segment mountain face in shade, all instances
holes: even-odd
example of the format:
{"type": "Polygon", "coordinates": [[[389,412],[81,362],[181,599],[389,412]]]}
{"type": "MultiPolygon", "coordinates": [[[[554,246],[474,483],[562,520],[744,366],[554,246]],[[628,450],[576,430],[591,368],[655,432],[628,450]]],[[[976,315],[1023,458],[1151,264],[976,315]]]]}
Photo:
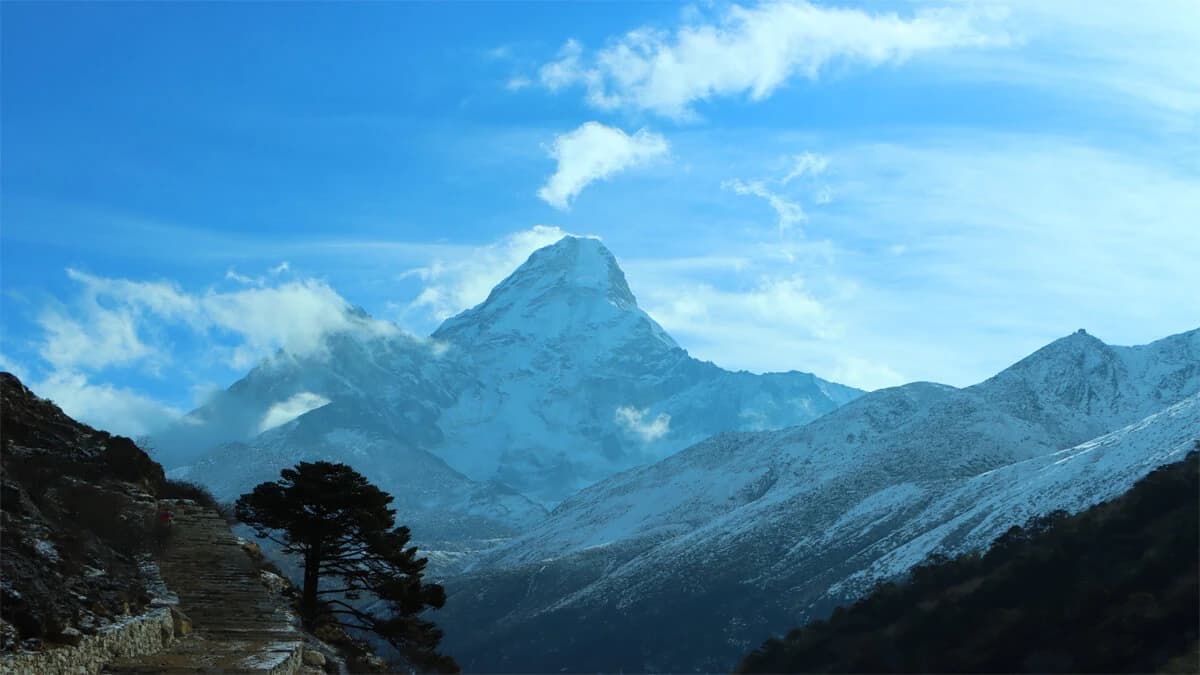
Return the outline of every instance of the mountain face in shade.
{"type": "Polygon", "coordinates": [[[871,392],[803,426],[775,431],[719,434],[655,463],[608,478],[565,500],[546,520],[476,560],[467,573],[446,583],[452,594],[440,619],[450,648],[465,669],[490,672],[627,671],[728,671],[740,656],[771,634],[827,614],[834,606],[866,591],[877,581],[902,574],[933,551],[953,553],[980,548],[1013,525],[1057,509],[1076,511],[1119,494],[1158,465],[1179,459],[1200,435],[1200,333],[1200,329],[1137,347],[1113,347],[1083,333],[1058,340],[984,382],[964,389],[923,382],[871,392]]]}
{"type": "Polygon", "coordinates": [[[447,531],[431,525],[429,538],[462,535],[460,525],[482,537],[505,536],[540,518],[544,510],[590,484],[627,469],[661,459],[686,446],[723,431],[782,427],[808,422],[863,393],[798,371],[763,375],[727,371],[689,356],[638,304],[612,254],[596,239],[568,237],[537,252],[495,288],[483,303],[446,321],[429,339],[411,337],[359,313],[352,318],[360,328],[328,337],[322,351],[307,355],[277,354],[154,441],[167,468],[212,486],[220,497],[231,497],[297,460],[319,456],[352,464],[395,495],[406,494],[416,522],[426,510],[456,524],[447,531]]]}

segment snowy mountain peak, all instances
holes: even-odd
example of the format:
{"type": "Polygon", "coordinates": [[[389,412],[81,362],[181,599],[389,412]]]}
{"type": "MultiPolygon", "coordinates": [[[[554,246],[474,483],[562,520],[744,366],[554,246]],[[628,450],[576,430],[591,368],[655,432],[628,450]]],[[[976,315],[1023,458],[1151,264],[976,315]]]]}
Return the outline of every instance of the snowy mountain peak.
{"type": "Polygon", "coordinates": [[[566,236],[554,244],[535,251],[526,262],[510,276],[508,280],[520,280],[529,276],[542,284],[602,291],[615,305],[636,308],[636,301],[613,254],[597,238],[566,236]]]}
{"type": "Polygon", "coordinates": [[[599,294],[614,305],[623,309],[636,309],[637,303],[614,256],[597,238],[567,236],[555,243],[534,251],[529,258],[493,290],[486,301],[476,309],[492,305],[509,305],[522,301],[529,302],[548,292],[555,291],[589,295],[599,294]]]}
{"type": "MultiPolygon", "coordinates": [[[[191,479],[219,486],[224,496],[254,486],[247,470],[224,474],[233,457],[262,450],[261,476],[304,457],[341,457],[389,491],[411,493],[424,476],[407,472],[410,458],[432,467],[431,456],[446,465],[436,469],[463,489],[454,494],[527,513],[527,505],[475,487],[500,483],[549,507],[585,486],[637,465],[649,463],[721,431],[786,427],[810,421],[863,393],[799,372],[760,375],[729,371],[691,357],[638,305],[613,254],[596,238],[567,237],[534,253],[494,289],[484,302],[446,321],[427,341],[354,311],[346,330],[329,335],[316,353],[303,357],[286,353],[263,364],[156,439],[172,452],[171,468],[194,467],[191,479]]],[[[456,514],[475,513],[462,501],[456,514]]],[[[423,507],[442,509],[436,499],[423,507]]],[[[513,520],[495,516],[507,528],[513,520]]]]}
{"type": "Polygon", "coordinates": [[[551,245],[538,250],[494,289],[483,303],[447,320],[433,335],[435,339],[464,344],[475,344],[509,340],[518,335],[542,340],[573,336],[589,341],[600,339],[611,345],[624,342],[634,335],[651,338],[661,348],[676,349],[676,343],[647,315],[641,311],[614,256],[598,239],[568,236],[551,245]]]}

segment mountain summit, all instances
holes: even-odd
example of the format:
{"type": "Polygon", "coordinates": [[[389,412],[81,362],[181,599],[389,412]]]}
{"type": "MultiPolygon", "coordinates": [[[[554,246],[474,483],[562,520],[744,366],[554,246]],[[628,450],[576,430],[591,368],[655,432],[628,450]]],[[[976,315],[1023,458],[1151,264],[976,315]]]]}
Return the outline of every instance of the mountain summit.
{"type": "Polygon", "coordinates": [[[478,345],[489,342],[511,343],[513,339],[524,338],[543,343],[566,337],[594,343],[602,349],[614,347],[613,339],[623,343],[631,339],[650,339],[660,344],[642,346],[660,349],[677,349],[677,345],[658,324],[640,309],[614,256],[598,239],[568,236],[556,243],[536,251],[521,266],[494,288],[483,303],[448,320],[433,334],[432,338],[462,345],[478,345]]]}
{"type": "Polygon", "coordinates": [[[325,349],[310,355],[282,354],[262,365],[156,440],[166,464],[210,486],[222,497],[234,496],[260,477],[307,456],[347,462],[385,489],[406,496],[405,509],[438,513],[426,533],[413,529],[422,539],[463,536],[468,529],[483,537],[509,532],[583,487],[632,467],[655,461],[718,432],[782,427],[808,422],[863,393],[798,371],[760,375],[729,371],[692,357],[639,307],[613,254],[597,238],[567,237],[534,253],[495,288],[484,302],[446,321],[428,340],[384,332],[328,336],[325,349]],[[179,450],[197,446],[209,448],[198,457],[179,450]],[[432,481],[447,487],[434,496],[427,488],[432,481]],[[494,519],[498,527],[483,527],[477,519],[494,519]]]}

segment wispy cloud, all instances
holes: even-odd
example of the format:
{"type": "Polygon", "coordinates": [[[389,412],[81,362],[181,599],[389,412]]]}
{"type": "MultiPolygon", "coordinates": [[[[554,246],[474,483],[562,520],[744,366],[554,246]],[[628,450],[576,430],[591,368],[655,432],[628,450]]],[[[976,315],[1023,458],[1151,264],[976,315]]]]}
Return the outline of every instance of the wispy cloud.
{"type": "Polygon", "coordinates": [[[981,81],[999,80],[1045,89],[1057,94],[1090,95],[1093,105],[1102,102],[1107,110],[1140,108],[1169,123],[1177,131],[1200,130],[1200,71],[1192,66],[1200,56],[1196,36],[1200,34],[1200,5],[1190,0],[1165,0],[1138,4],[1136,9],[1125,3],[1098,3],[1087,0],[1059,0],[1053,3],[1036,0],[1008,0],[1002,4],[1006,15],[1003,21],[1022,47],[1004,54],[986,53],[965,54],[947,63],[947,68],[959,70],[981,81]]]}
{"type": "MultiPolygon", "coordinates": [[[[323,281],[312,279],[281,281],[277,277],[287,270],[286,263],[268,270],[268,276],[244,279],[234,271],[230,276],[238,286],[232,290],[213,287],[193,293],[170,281],[143,281],[104,277],[68,268],[66,276],[76,284],[76,296],[51,302],[35,319],[42,332],[36,342],[41,364],[14,364],[37,392],[58,402],[69,414],[92,424],[130,434],[142,434],[164,425],[182,412],[134,389],[97,380],[138,371],[156,380],[169,366],[173,379],[185,378],[184,373],[211,370],[215,365],[242,372],[281,348],[296,356],[320,352],[329,333],[352,330],[373,334],[399,333],[395,325],[354,315],[350,304],[323,281]]],[[[305,401],[293,401],[280,409],[273,423],[305,401]]]]}
{"type": "MultiPolygon", "coordinates": [[[[325,283],[314,279],[294,280],[271,285],[259,278],[254,285],[234,290],[211,289],[192,294],[167,281],[148,282],[103,277],[68,269],[68,276],[80,285],[80,294],[74,303],[46,310],[39,320],[46,334],[39,353],[52,367],[97,370],[110,366],[144,363],[157,367],[156,359],[169,360],[168,350],[147,344],[144,333],[166,324],[181,325],[195,332],[218,331],[237,338],[224,350],[230,366],[244,369],[280,347],[295,354],[306,354],[320,348],[324,336],[332,332],[360,327],[362,321],[349,314],[350,304],[325,283]]],[[[389,331],[388,325],[374,322],[374,330],[389,331]]]]}
{"type": "Polygon", "coordinates": [[[277,402],[270,407],[259,424],[258,431],[260,433],[282,425],[295,419],[306,413],[324,406],[330,403],[329,399],[311,392],[300,392],[283,401],[277,402]]]}
{"type": "Polygon", "coordinates": [[[903,61],[918,53],[944,49],[1007,44],[1009,37],[988,20],[992,17],[965,7],[921,8],[905,15],[817,5],[802,0],[790,2],[768,2],[750,7],[733,4],[716,17],[687,23],[670,32],[647,27],[632,30],[590,55],[578,41],[568,40],[554,60],[541,66],[538,80],[552,92],[576,85],[585,88],[588,102],[596,108],[645,110],[679,120],[694,116],[693,103],[719,97],[746,95],[753,100],[763,100],[795,76],[815,79],[833,63],[842,62],[869,67],[903,61]]]}
{"type": "Polygon", "coordinates": [[[652,442],[666,435],[670,428],[670,415],[666,413],[660,413],[651,419],[647,419],[649,409],[639,409],[629,406],[623,406],[616,409],[614,419],[616,423],[628,432],[640,437],[642,441],[647,443],[652,442]]]}
{"type": "Polygon", "coordinates": [[[511,234],[496,242],[473,247],[463,247],[452,257],[437,257],[424,266],[406,271],[405,275],[419,278],[425,285],[415,300],[403,307],[403,313],[422,312],[430,314],[435,320],[440,321],[483,302],[494,287],[529,257],[532,252],[557,241],[568,233],[555,226],[536,225],[532,228],[511,234]]]}
{"type": "Polygon", "coordinates": [[[804,152],[791,158],[792,169],[779,181],[786,185],[795,179],[806,176],[816,176],[824,173],[828,167],[829,161],[827,157],[810,152],[804,152]]]}
{"type": "Polygon", "coordinates": [[[70,416],[101,429],[133,437],[148,434],[162,428],[182,415],[183,411],[164,404],[153,398],[129,388],[90,381],[86,374],[69,371],[56,371],[43,379],[25,382],[34,392],[41,396],[52,400],[70,416]]]}
{"type": "MultiPolygon", "coordinates": [[[[723,181],[722,188],[740,195],[749,195],[759,197],[766,201],[777,214],[777,226],[780,234],[807,220],[807,216],[800,202],[795,198],[782,194],[782,190],[795,180],[802,177],[814,177],[824,173],[830,161],[827,157],[810,152],[805,152],[788,158],[790,168],[785,175],[777,179],[766,180],[762,179],[746,180],[736,178],[723,181]],[[774,187],[769,187],[768,182],[774,187]]],[[[828,186],[823,186],[814,197],[814,203],[821,205],[831,201],[828,186]]]]}
{"type": "MultiPolygon", "coordinates": [[[[674,194],[693,210],[678,223],[660,223],[661,230],[688,238],[690,251],[720,253],[720,257],[697,255],[703,265],[674,264],[669,254],[620,258],[640,302],[690,353],[726,367],[765,371],[793,368],[869,389],[924,378],[961,386],[980,381],[1050,341],[1082,327],[1114,344],[1138,344],[1198,326],[1200,237],[1193,236],[1200,207],[1200,174],[1194,162],[1128,141],[1101,146],[1048,134],[1011,134],[962,130],[881,143],[826,140],[819,152],[830,160],[824,173],[794,178],[786,189],[768,177],[760,181],[769,191],[789,197],[800,185],[826,184],[838,200],[822,208],[809,208],[806,239],[779,236],[744,215],[732,190],[723,199],[674,194]],[[697,228],[706,216],[725,227],[697,228]]],[[[690,181],[717,180],[731,168],[718,160],[703,165],[702,153],[715,157],[737,156],[739,174],[770,166],[786,177],[791,162],[781,162],[775,149],[795,139],[782,134],[761,138],[765,151],[745,152],[741,136],[718,148],[678,141],[677,162],[694,166],[690,181]]]]}
{"type": "Polygon", "coordinates": [[[512,76],[505,83],[505,88],[510,91],[519,91],[532,86],[533,82],[528,77],[520,76],[512,76]]]}
{"type": "Polygon", "coordinates": [[[556,208],[567,209],[574,198],[593,181],[606,179],[624,170],[645,164],[668,153],[669,145],[664,136],[642,129],[630,135],[620,129],[593,122],[585,123],[573,131],[557,136],[549,149],[549,155],[557,161],[557,169],[538,193],[539,197],[556,208]]]}
{"type": "Polygon", "coordinates": [[[767,201],[778,217],[778,228],[781,233],[804,221],[807,217],[802,207],[798,202],[790,200],[770,190],[762,180],[746,181],[738,179],[732,179],[722,183],[723,188],[734,192],[740,195],[751,195],[759,197],[767,201]]]}

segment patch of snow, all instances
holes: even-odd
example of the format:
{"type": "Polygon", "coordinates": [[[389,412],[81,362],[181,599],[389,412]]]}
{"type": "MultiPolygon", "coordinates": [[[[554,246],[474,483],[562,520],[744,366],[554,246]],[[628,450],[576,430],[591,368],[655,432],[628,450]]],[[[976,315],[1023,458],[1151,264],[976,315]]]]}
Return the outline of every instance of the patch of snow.
{"type": "Polygon", "coordinates": [[[62,560],[54,544],[48,540],[40,539],[35,541],[34,546],[35,550],[42,556],[52,563],[58,563],[62,560]]]}

